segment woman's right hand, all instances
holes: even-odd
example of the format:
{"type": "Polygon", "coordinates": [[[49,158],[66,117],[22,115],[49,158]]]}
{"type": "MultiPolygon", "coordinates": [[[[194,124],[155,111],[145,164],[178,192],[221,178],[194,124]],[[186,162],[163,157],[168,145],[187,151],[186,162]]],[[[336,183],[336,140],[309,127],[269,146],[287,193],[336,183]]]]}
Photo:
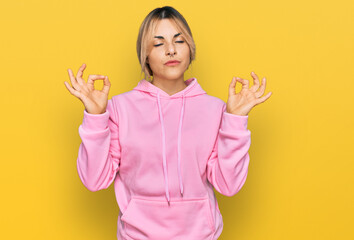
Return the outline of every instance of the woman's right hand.
{"type": "Polygon", "coordinates": [[[111,84],[110,83],[107,76],[99,75],[89,75],[87,83],[85,81],[82,77],[84,69],[86,68],[86,64],[83,64],[80,68],[75,78],[71,69],[68,69],[70,80],[73,87],[69,86],[71,85],[65,81],[64,82],[66,87],[72,95],[76,96],[84,105],[87,112],[91,114],[100,114],[105,113],[108,101],[108,95],[111,84]],[[98,90],[94,89],[94,80],[104,79],[104,85],[102,90],[98,90]]]}

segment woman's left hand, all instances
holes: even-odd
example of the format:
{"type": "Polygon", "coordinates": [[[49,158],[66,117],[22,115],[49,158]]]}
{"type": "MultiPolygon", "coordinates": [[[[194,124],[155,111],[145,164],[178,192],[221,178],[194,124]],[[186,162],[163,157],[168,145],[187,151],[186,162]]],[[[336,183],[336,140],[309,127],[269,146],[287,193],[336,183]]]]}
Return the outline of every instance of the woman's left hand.
{"type": "Polygon", "coordinates": [[[258,76],[252,71],[251,75],[254,81],[253,87],[249,88],[249,82],[248,80],[236,77],[233,77],[232,81],[229,86],[229,95],[226,108],[226,112],[237,115],[241,115],[246,116],[250,111],[253,107],[265,101],[271,96],[272,92],[267,93],[267,95],[260,97],[264,94],[266,83],[266,79],[267,78],[263,77],[261,86],[260,87],[258,76]],[[240,92],[236,94],[235,86],[237,81],[242,84],[242,88],[240,92]]]}

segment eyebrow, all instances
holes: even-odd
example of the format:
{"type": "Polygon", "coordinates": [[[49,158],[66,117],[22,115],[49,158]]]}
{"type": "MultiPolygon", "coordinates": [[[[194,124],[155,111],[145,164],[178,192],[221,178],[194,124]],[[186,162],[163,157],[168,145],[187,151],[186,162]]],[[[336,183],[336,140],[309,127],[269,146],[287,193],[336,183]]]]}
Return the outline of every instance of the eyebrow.
{"type": "MultiPolygon", "coordinates": [[[[182,34],[181,32],[176,34],[175,34],[173,38],[175,38],[182,34]]],[[[154,38],[164,39],[164,37],[162,36],[154,36],[154,38]]]]}

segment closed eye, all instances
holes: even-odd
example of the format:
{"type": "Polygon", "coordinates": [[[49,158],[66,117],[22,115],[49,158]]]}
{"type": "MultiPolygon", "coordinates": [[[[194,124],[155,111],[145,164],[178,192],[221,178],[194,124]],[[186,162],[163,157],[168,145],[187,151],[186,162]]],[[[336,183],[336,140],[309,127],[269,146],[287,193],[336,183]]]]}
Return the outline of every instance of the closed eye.
{"type": "MultiPolygon", "coordinates": [[[[176,43],[184,43],[184,41],[176,41],[176,43]]],[[[163,45],[161,44],[163,43],[154,45],[155,47],[163,45]]]]}

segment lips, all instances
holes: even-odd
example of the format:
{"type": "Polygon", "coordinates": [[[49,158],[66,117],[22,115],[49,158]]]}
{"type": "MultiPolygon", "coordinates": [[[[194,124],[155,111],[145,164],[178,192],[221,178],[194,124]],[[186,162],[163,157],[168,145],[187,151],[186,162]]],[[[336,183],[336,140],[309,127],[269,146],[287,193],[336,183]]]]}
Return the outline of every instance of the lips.
{"type": "Polygon", "coordinates": [[[172,65],[176,65],[180,63],[180,61],[176,60],[171,60],[167,62],[164,64],[169,66],[172,65]]]}

